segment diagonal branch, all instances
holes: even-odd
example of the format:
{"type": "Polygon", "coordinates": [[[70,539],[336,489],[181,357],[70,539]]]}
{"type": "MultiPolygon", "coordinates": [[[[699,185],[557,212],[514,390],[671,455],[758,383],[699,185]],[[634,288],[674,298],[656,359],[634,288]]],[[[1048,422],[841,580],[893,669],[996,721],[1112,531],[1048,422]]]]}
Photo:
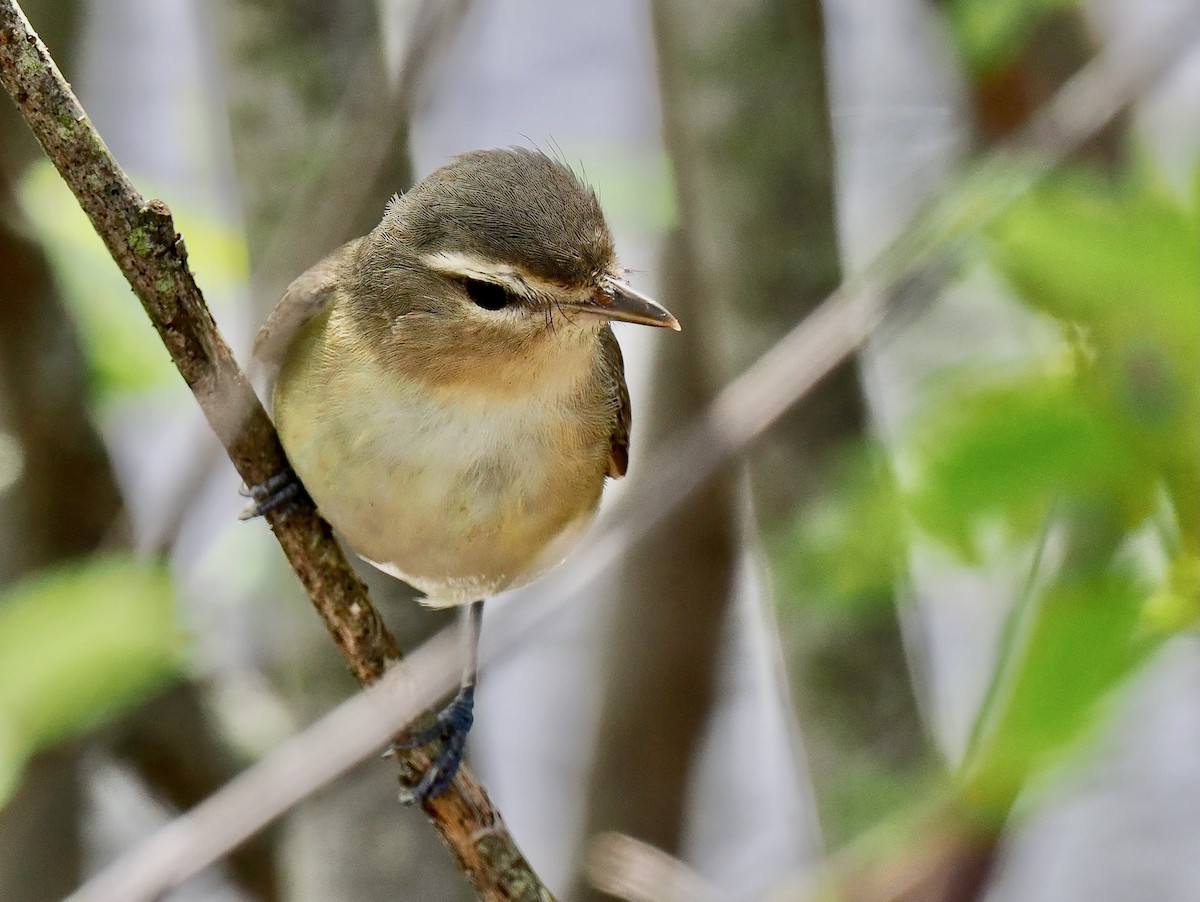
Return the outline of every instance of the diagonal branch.
{"type": "MultiPolygon", "coordinates": [[[[183,237],[176,231],[168,207],[160,200],[144,200],[117,164],[15,0],[0,0],[0,82],[16,102],[18,109],[75,196],[138,297],[228,455],[247,484],[259,484],[285,467],[287,461],[271,422],[217,328],[188,266],[183,237]]],[[[267,517],[279,543],[355,677],[365,686],[374,682],[402,655],[315,507],[307,500],[283,520],[276,512],[267,517]]],[[[448,792],[426,804],[424,809],[482,899],[551,899],[501,822],[484,790],[466,769],[462,769],[448,792]]],[[[405,754],[399,763],[407,778],[429,762],[418,752],[405,754]]]]}

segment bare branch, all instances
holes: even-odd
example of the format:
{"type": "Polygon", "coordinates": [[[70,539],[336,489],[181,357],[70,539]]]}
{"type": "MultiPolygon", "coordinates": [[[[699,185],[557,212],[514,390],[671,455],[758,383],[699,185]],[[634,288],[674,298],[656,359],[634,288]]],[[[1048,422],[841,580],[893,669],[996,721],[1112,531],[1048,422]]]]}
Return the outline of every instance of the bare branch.
{"type": "MultiPolygon", "coordinates": [[[[182,236],[176,231],[168,207],[160,200],[145,201],[115,161],[15,0],[0,0],[0,79],[47,154],[66,181],[138,297],[217,436],[247,485],[261,483],[287,465],[273,426],[217,328],[189,269],[182,236]]],[[[331,533],[310,502],[305,502],[284,519],[276,513],[268,516],[272,530],[356,678],[366,686],[376,681],[401,655],[393,637],[381,621],[331,533]]],[[[482,899],[551,899],[505,829],[484,790],[467,770],[462,769],[448,792],[423,806],[482,899]]],[[[429,763],[423,753],[406,753],[400,762],[407,777],[429,763]]]]}
{"type": "Polygon", "coordinates": [[[600,891],[628,902],[720,902],[722,897],[718,890],[680,860],[632,836],[615,832],[606,832],[597,835],[590,841],[584,864],[586,875],[591,884],[600,891]]]}

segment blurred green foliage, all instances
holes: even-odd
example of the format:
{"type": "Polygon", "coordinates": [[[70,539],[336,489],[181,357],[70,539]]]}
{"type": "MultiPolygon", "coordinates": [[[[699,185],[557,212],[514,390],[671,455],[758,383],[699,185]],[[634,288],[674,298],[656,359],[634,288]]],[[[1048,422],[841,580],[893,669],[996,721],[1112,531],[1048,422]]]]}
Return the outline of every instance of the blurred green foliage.
{"type": "Polygon", "coordinates": [[[634,152],[617,145],[588,144],[579,148],[560,148],[556,145],[546,148],[547,153],[556,156],[576,171],[583,180],[595,190],[610,221],[642,229],[668,231],[679,223],[678,199],[675,194],[670,157],[664,152],[651,154],[634,152]],[[585,156],[590,161],[585,168],[581,161],[585,156]]]}
{"type": "Polygon", "coordinates": [[[1079,5],[1079,0],[945,0],[946,18],[959,52],[969,69],[977,75],[985,74],[1009,63],[1024,50],[1030,33],[1052,15],[1079,5]]]}
{"type": "Polygon", "coordinates": [[[132,708],[181,673],[180,644],[171,582],[165,567],[140,563],[126,557],[98,556],[83,562],[48,570],[16,584],[0,594],[0,805],[12,792],[26,760],[40,750],[88,730],[132,708]]]}
{"type": "Polygon", "coordinates": [[[794,589],[786,595],[810,600],[823,599],[863,615],[872,616],[881,600],[890,603],[898,573],[902,572],[905,549],[905,514],[895,486],[886,449],[872,445],[859,449],[847,448],[831,478],[835,489],[807,507],[802,516],[772,549],[776,573],[783,585],[794,589]]]}
{"type": "Polygon", "coordinates": [[[1059,361],[1047,361],[1042,368],[1012,376],[956,373],[941,375],[938,399],[929,402],[913,429],[904,454],[915,470],[905,493],[906,509],[921,530],[952,548],[961,558],[975,564],[982,559],[986,544],[999,528],[1002,539],[1011,542],[1036,537],[1054,501],[1063,494],[1084,494],[1127,488],[1131,499],[1148,490],[1143,466],[1134,466],[1107,419],[1090,407],[1080,393],[1076,373],[1059,361]]]}
{"type": "MultiPolygon", "coordinates": [[[[131,290],[68,188],[48,161],[40,160],[28,172],[19,188],[21,204],[50,258],[56,280],[77,319],[90,368],[93,394],[102,402],[122,393],[164,386],[186,392],[162,343],[151,334],[152,328],[131,290]]],[[[248,270],[247,254],[241,233],[209,211],[188,203],[172,203],[172,212],[187,241],[191,261],[203,261],[203,270],[196,273],[209,305],[217,314],[234,299],[238,290],[245,284],[248,270]]]]}
{"type": "Polygon", "coordinates": [[[954,366],[930,379],[898,444],[888,455],[875,448],[848,466],[839,492],[824,507],[809,512],[788,541],[781,574],[795,596],[859,609],[887,598],[910,545],[934,542],[965,563],[1033,556],[1035,566],[1011,616],[993,679],[958,778],[960,792],[979,814],[1002,820],[1025,787],[1086,742],[1118,689],[1166,637],[1200,620],[1200,178],[1189,195],[1172,190],[1144,167],[1116,179],[1080,170],[1065,170],[1038,183],[995,218],[977,243],[975,258],[1005,280],[1019,301],[1054,325],[1062,340],[1050,353],[1030,356],[1025,364],[954,366]]]}
{"type": "Polygon", "coordinates": [[[885,449],[868,445],[842,454],[828,475],[835,488],[806,505],[803,517],[771,543],[772,568],[783,597],[804,602],[779,610],[786,658],[796,670],[793,681],[805,730],[805,756],[820,790],[817,796],[823,838],[833,846],[842,846],[893,815],[920,801],[938,782],[937,762],[929,755],[902,660],[893,668],[879,664],[896,658],[895,584],[903,568],[905,531],[885,449]]]}
{"type": "Polygon", "coordinates": [[[1106,694],[1142,662],[1160,637],[1139,629],[1141,610],[1147,596],[1146,586],[1123,567],[1096,571],[1077,581],[1054,580],[1019,611],[989,703],[985,706],[960,782],[965,800],[987,817],[1002,818],[1030,779],[1089,736],[1098,714],[1103,713],[1106,694]]]}
{"type": "Polygon", "coordinates": [[[1018,541],[1041,528],[1031,514],[1039,505],[1063,532],[1065,547],[1057,569],[1018,608],[989,702],[982,711],[962,783],[968,799],[1001,817],[1031,777],[1090,731],[1110,690],[1119,685],[1170,631],[1195,624],[1200,610],[1200,494],[1200,207],[1196,193],[1182,199],[1144,168],[1114,182],[1083,171],[1060,173],[1023,197],[988,231],[989,259],[1027,305],[1062,324],[1071,366],[998,381],[965,400],[975,408],[979,431],[937,429],[957,416],[955,410],[934,410],[920,441],[925,449],[924,491],[950,519],[921,523],[943,538],[956,529],[960,541],[972,518],[997,515],[1018,541]],[[1009,438],[1008,455],[980,451],[980,434],[1000,428],[1009,438]]]}

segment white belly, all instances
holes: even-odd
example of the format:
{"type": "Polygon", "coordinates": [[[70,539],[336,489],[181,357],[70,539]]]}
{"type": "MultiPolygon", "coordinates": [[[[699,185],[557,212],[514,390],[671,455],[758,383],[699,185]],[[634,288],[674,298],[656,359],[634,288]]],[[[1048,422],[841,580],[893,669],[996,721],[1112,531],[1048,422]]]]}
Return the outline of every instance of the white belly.
{"type": "Polygon", "coordinates": [[[276,421],[289,459],[321,511],[357,554],[428,594],[432,604],[462,604],[529,581],[563,559],[593,517],[604,480],[607,446],[594,431],[571,428],[579,413],[544,399],[517,401],[500,397],[466,398],[456,394],[432,399],[428,390],[376,372],[353,374],[337,373],[338,390],[313,391],[306,372],[281,376],[275,400],[276,421]]]}

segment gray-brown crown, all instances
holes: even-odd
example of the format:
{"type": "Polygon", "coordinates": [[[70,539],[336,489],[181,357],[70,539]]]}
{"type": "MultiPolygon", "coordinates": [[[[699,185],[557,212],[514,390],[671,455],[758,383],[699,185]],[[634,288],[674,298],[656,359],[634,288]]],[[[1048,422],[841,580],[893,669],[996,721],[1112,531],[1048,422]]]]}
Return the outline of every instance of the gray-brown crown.
{"type": "Polygon", "coordinates": [[[379,228],[396,229],[402,242],[417,253],[460,252],[519,267],[535,275],[565,285],[591,284],[613,264],[613,242],[594,192],[579,181],[568,167],[540,152],[523,148],[476,150],[465,153],[428,175],[392,205],[379,228]]]}

